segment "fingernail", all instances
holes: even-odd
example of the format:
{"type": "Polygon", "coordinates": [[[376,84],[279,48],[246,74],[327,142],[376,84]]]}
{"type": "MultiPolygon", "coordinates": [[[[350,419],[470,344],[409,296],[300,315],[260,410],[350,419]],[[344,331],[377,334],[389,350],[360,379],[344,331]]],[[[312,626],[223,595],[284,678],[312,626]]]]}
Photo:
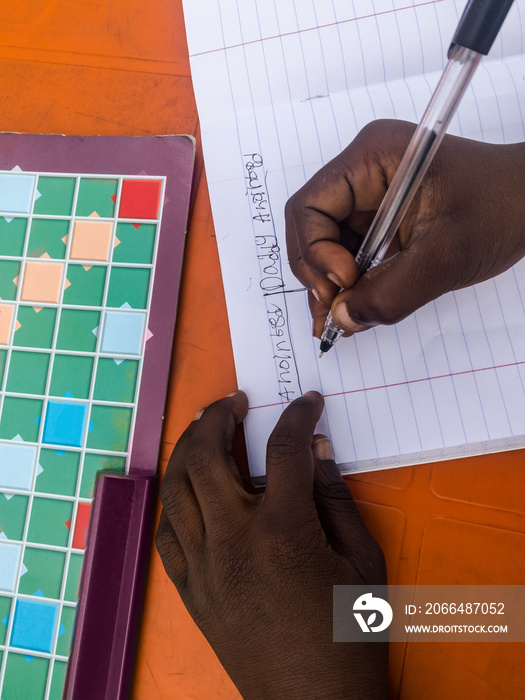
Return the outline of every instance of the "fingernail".
{"type": "Polygon", "coordinates": [[[319,392],[315,391],[308,391],[303,393],[303,396],[313,396],[317,397],[320,395],[319,392]]]}
{"type": "Polygon", "coordinates": [[[227,395],[227,398],[237,396],[235,395],[239,394],[239,390],[237,390],[232,392],[227,395]]]}
{"type": "Polygon", "coordinates": [[[321,460],[333,460],[333,454],[330,441],[327,436],[319,436],[314,442],[312,446],[313,453],[315,458],[321,460]]]}
{"type": "Polygon", "coordinates": [[[341,288],[343,286],[340,281],[336,276],[334,273],[328,273],[327,276],[334,284],[341,288]]]}
{"type": "Polygon", "coordinates": [[[204,412],[204,409],[200,409],[196,414],[193,420],[196,421],[197,421],[200,419],[204,412]]]}
{"type": "Polygon", "coordinates": [[[314,288],[312,288],[311,291],[313,295],[318,302],[320,302],[320,296],[318,291],[314,288]]]}
{"type": "Polygon", "coordinates": [[[345,330],[350,331],[354,333],[369,329],[368,326],[362,325],[355,322],[350,316],[343,303],[337,307],[335,314],[336,318],[334,318],[337,324],[345,330]]]}

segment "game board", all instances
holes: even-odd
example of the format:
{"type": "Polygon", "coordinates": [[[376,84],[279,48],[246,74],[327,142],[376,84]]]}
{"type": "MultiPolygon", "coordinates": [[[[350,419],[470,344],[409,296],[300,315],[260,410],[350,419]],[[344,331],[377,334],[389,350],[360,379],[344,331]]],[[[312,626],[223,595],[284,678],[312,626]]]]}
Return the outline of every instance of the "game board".
{"type": "MultiPolygon", "coordinates": [[[[56,700],[61,699],[71,645],[96,474],[100,471],[148,477],[155,472],[161,427],[191,179],[194,143],[182,137],[133,138],[2,135],[0,139],[0,436],[0,690],[1,699],[56,700]]],[[[95,587],[111,587],[111,581],[96,580],[95,587]]]]}

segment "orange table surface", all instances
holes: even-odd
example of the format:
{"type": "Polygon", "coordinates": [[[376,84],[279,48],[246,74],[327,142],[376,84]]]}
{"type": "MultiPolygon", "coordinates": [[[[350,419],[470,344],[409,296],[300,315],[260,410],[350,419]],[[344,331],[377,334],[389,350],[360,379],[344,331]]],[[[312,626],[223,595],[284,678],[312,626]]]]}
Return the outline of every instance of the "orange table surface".
{"type": "MultiPolygon", "coordinates": [[[[181,0],[20,0],[3,4],[0,31],[0,131],[51,133],[137,135],[184,133],[197,137],[197,163],[160,464],[163,473],[175,441],[198,409],[237,387],[233,360],[189,66],[181,0]]],[[[525,454],[524,450],[361,475],[347,480],[367,524],[385,551],[390,583],[403,584],[522,584],[525,580],[525,454]]],[[[185,610],[153,547],[137,657],[133,700],[234,700],[239,694],[185,610]]],[[[409,699],[478,698],[524,698],[523,645],[514,643],[391,644],[390,680],[391,696],[409,699]]]]}

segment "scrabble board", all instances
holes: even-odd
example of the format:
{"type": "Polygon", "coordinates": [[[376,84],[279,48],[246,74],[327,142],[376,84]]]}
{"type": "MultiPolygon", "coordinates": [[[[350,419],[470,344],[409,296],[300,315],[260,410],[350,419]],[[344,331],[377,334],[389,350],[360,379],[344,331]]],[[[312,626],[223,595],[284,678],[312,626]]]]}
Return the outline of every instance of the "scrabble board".
{"type": "MultiPolygon", "coordinates": [[[[58,700],[62,695],[72,638],[96,475],[102,470],[125,474],[133,469],[134,440],[140,433],[140,396],[148,369],[145,363],[154,334],[151,319],[160,236],[167,203],[167,174],[129,174],[129,167],[113,172],[61,172],[21,168],[17,162],[13,168],[0,170],[0,693],[3,700],[14,698],[58,700]]],[[[169,347],[175,317],[164,318],[169,347]]],[[[157,451],[162,416],[157,409],[157,451]]],[[[155,470],[154,445],[147,469],[155,470]]],[[[166,357],[160,381],[166,383],[166,357]]],[[[152,408],[146,399],[142,414],[152,408]]],[[[163,296],[161,284],[156,297],[163,296]]],[[[102,157],[109,171],[108,157],[102,157]]]]}

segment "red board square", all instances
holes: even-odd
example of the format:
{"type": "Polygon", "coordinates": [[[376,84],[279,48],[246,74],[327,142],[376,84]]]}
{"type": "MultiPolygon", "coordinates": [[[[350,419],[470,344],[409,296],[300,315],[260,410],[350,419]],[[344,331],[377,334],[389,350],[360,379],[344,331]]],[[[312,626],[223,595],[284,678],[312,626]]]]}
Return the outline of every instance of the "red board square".
{"type": "Polygon", "coordinates": [[[157,219],[158,215],[162,181],[158,180],[129,180],[123,179],[119,212],[119,217],[133,219],[157,219]]]}
{"type": "Polygon", "coordinates": [[[85,549],[86,543],[86,539],[89,522],[91,508],[91,504],[85,503],[79,503],[78,505],[76,518],[73,537],[72,548],[85,549]]]}

